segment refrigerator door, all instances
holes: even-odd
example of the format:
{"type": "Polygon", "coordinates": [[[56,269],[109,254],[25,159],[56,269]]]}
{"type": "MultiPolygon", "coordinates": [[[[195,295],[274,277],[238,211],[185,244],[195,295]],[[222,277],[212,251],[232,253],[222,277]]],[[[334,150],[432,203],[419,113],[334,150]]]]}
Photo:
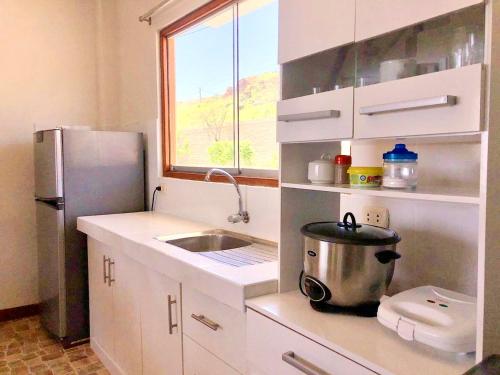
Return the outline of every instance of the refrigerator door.
{"type": "Polygon", "coordinates": [[[63,196],[62,155],[62,132],[60,128],[51,130],[39,131],[34,134],[34,149],[35,171],[35,196],[41,198],[54,198],[63,196]]]}
{"type": "Polygon", "coordinates": [[[58,337],[64,337],[66,334],[66,312],[65,289],[65,271],[64,264],[65,260],[64,247],[64,207],[61,200],[40,200],[36,199],[36,210],[38,257],[39,279],[39,292],[41,308],[41,321],[45,328],[58,337]]]}

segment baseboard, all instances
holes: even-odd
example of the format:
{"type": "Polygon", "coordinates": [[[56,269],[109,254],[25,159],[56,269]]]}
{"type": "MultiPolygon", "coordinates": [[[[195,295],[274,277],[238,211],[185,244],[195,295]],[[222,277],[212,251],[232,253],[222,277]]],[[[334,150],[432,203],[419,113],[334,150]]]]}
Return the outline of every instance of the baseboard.
{"type": "Polygon", "coordinates": [[[23,318],[26,317],[36,315],[40,313],[40,304],[32,304],[30,305],[21,306],[2,310],[0,310],[0,321],[4,321],[23,318]]]}
{"type": "Polygon", "coordinates": [[[125,375],[123,371],[120,368],[110,357],[106,352],[96,341],[91,338],[90,341],[90,345],[92,349],[99,359],[103,364],[108,371],[113,375],[125,375]]]}

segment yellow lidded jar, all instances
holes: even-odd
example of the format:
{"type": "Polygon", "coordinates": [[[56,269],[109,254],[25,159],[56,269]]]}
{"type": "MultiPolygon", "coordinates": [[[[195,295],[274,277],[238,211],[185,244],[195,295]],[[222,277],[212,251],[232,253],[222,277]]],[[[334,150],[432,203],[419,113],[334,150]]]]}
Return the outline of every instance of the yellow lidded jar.
{"type": "Polygon", "coordinates": [[[351,167],[347,171],[350,177],[350,183],[351,187],[377,187],[381,186],[383,173],[383,167],[351,167]]]}

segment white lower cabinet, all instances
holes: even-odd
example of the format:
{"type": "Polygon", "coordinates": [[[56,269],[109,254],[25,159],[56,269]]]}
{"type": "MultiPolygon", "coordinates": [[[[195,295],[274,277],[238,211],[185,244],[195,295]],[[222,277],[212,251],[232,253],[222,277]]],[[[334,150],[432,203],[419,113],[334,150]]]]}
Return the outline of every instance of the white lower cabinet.
{"type": "Polygon", "coordinates": [[[183,303],[182,307],[183,323],[183,332],[198,344],[239,372],[244,374],[245,370],[245,356],[246,328],[245,324],[246,318],[244,313],[215,300],[191,288],[183,288],[183,303]]]}
{"type": "Polygon", "coordinates": [[[238,375],[239,373],[214,355],[191,339],[189,336],[184,335],[183,339],[184,343],[184,375],[238,375]]]}
{"type": "Polygon", "coordinates": [[[137,265],[133,260],[125,256],[97,241],[89,239],[88,254],[89,276],[90,310],[91,346],[108,369],[114,374],[128,374],[133,375],[141,373],[142,361],[140,316],[134,284],[134,280],[137,265]]]}
{"type": "Polygon", "coordinates": [[[339,354],[254,311],[247,309],[247,347],[248,375],[272,375],[276,374],[287,375],[319,374],[326,375],[330,374],[369,375],[374,375],[374,372],[339,354]]]}
{"type": "Polygon", "coordinates": [[[127,375],[232,375],[245,373],[246,364],[245,359],[245,314],[213,299],[191,288],[184,288],[181,295],[181,284],[158,272],[136,261],[119,251],[89,237],[88,244],[91,344],[97,355],[112,374],[127,375]]]}
{"type": "MultiPolygon", "coordinates": [[[[108,257],[112,257],[111,249],[107,248],[102,244],[90,238],[88,239],[88,268],[89,274],[90,328],[91,344],[100,357],[105,353],[111,359],[114,353],[114,339],[113,334],[114,328],[113,323],[113,289],[109,287],[106,276],[107,274],[107,261],[108,257]]],[[[105,362],[106,367],[111,365],[105,362]]]]}
{"type": "Polygon", "coordinates": [[[112,281],[114,314],[113,315],[114,353],[114,361],[118,366],[123,374],[140,374],[142,370],[141,326],[140,309],[137,298],[139,291],[136,278],[140,265],[130,258],[115,251],[110,264],[110,276],[112,281]]]}
{"type": "Polygon", "coordinates": [[[112,374],[129,375],[182,375],[182,337],[180,317],[180,284],[144,266],[118,251],[90,238],[88,239],[91,346],[107,368],[112,374]]]}
{"type": "Polygon", "coordinates": [[[157,272],[143,268],[140,279],[140,294],[143,359],[143,375],[173,375],[182,374],[182,332],[180,306],[181,291],[179,283],[157,272]]]}

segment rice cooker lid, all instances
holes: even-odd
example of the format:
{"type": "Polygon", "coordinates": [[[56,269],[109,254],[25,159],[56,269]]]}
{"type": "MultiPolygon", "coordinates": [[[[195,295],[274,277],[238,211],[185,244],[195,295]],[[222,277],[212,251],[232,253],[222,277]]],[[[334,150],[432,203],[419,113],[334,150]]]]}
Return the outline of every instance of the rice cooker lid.
{"type": "Polygon", "coordinates": [[[398,243],[401,239],[399,235],[393,230],[374,226],[366,224],[357,224],[355,217],[351,212],[345,214],[342,222],[317,222],[304,225],[300,230],[303,235],[317,240],[341,244],[376,246],[392,245],[398,243]]]}

